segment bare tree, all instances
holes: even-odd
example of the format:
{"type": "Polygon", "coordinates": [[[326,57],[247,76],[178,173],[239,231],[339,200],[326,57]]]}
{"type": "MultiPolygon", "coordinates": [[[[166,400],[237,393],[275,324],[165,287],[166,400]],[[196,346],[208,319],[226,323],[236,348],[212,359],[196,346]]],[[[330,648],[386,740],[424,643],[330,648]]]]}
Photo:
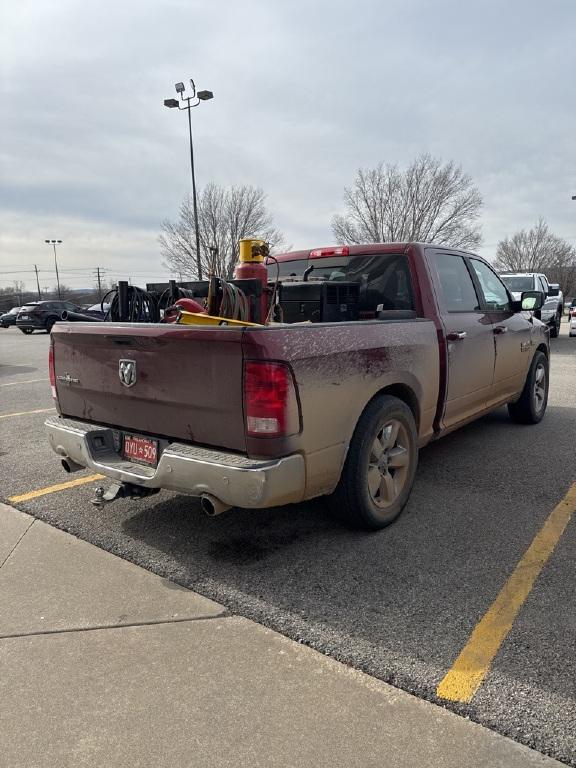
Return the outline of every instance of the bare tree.
{"type": "MultiPolygon", "coordinates": [[[[272,248],[283,245],[283,236],[273,225],[272,215],[266,210],[264,190],[248,186],[233,186],[227,189],[210,182],[203,190],[198,198],[198,213],[200,233],[201,261],[204,276],[210,271],[227,278],[231,277],[238,258],[238,240],[249,237],[259,237],[269,242],[272,248]]],[[[197,278],[194,214],[191,199],[187,198],[181,205],[178,221],[165,220],[162,224],[162,233],[159,237],[164,265],[181,278],[197,278]]]]}
{"type": "Polygon", "coordinates": [[[21,305],[36,298],[36,294],[26,290],[24,282],[20,281],[14,281],[12,285],[13,286],[0,288],[0,314],[16,305],[21,305]]]}
{"type": "Polygon", "coordinates": [[[563,267],[574,264],[576,257],[576,249],[565,240],[551,233],[544,219],[540,218],[531,229],[518,231],[512,237],[504,239],[498,243],[495,266],[502,271],[535,272],[541,272],[546,268],[563,267]]]}
{"type": "Polygon", "coordinates": [[[55,285],[52,290],[52,293],[55,298],[61,297],[62,300],[70,299],[74,291],[71,287],[63,283],[60,283],[60,286],[55,285]]]}
{"type": "Polygon", "coordinates": [[[543,272],[551,282],[560,283],[562,289],[567,296],[572,296],[576,294],[576,249],[567,241],[551,233],[544,219],[540,218],[530,230],[520,230],[510,237],[499,242],[496,255],[495,266],[499,271],[518,272],[543,272]]]}
{"type": "Polygon", "coordinates": [[[477,223],[482,205],[481,195],[469,176],[452,161],[445,164],[428,154],[421,154],[404,171],[393,165],[380,163],[375,169],[358,169],[353,187],[345,188],[344,201],[346,213],[333,216],[332,227],[334,235],[339,242],[351,244],[374,242],[434,242],[462,248],[477,247],[481,242],[480,228],[477,223]]]}

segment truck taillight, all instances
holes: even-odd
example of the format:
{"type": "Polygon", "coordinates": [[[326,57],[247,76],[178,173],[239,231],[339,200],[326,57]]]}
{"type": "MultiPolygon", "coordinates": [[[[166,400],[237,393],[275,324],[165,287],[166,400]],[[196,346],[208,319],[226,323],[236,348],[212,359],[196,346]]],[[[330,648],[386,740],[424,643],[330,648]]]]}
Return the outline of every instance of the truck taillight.
{"type": "Polygon", "coordinates": [[[247,435],[254,437],[278,437],[297,433],[299,429],[299,413],[294,384],[291,372],[288,366],[282,363],[262,361],[246,361],[244,368],[244,395],[246,426],[247,435]]]}
{"type": "Polygon", "coordinates": [[[56,382],[55,370],[54,355],[54,347],[51,342],[49,349],[49,376],[52,394],[53,398],[57,401],[56,382]]]}

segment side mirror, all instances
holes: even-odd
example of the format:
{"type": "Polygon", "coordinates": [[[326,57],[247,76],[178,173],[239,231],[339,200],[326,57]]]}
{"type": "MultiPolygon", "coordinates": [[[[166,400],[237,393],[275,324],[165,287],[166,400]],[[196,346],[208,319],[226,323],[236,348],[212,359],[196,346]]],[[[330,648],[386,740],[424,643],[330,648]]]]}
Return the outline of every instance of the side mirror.
{"type": "Polygon", "coordinates": [[[547,295],[550,297],[554,297],[559,296],[560,292],[560,288],[559,284],[549,284],[549,290],[547,295]]]}
{"type": "Polygon", "coordinates": [[[539,291],[526,291],[521,293],[521,298],[520,302],[515,302],[516,305],[520,305],[518,311],[529,311],[534,312],[541,309],[545,300],[545,296],[543,292],[539,291]]]}

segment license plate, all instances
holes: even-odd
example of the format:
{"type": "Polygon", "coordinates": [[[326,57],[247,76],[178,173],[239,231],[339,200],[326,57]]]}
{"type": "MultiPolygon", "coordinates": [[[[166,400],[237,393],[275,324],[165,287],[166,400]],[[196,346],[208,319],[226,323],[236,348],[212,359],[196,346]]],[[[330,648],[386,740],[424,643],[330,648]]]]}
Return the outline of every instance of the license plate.
{"type": "Polygon", "coordinates": [[[156,466],[158,459],[158,441],[146,438],[129,435],[124,435],[123,452],[123,457],[141,463],[156,466]]]}
{"type": "Polygon", "coordinates": [[[29,319],[29,316],[28,315],[24,315],[20,317],[20,319],[25,320],[29,319]]]}

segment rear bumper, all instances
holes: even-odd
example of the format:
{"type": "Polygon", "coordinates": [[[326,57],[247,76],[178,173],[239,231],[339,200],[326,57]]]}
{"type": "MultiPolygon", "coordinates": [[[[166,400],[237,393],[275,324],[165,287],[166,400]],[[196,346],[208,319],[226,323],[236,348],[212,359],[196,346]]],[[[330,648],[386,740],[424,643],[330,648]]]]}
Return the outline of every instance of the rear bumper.
{"type": "Polygon", "coordinates": [[[46,330],[46,322],[42,320],[29,319],[27,320],[17,320],[15,325],[19,328],[38,330],[46,330]]]}
{"type": "Polygon", "coordinates": [[[54,451],[62,457],[67,457],[81,465],[115,480],[151,488],[161,488],[196,496],[210,494],[228,505],[250,508],[261,508],[298,502],[303,499],[306,482],[304,457],[297,454],[278,459],[251,459],[242,455],[219,451],[181,443],[171,443],[162,452],[157,467],[144,466],[127,461],[120,456],[116,447],[114,431],[110,428],[56,416],[52,416],[45,423],[49,441],[54,451]]]}

